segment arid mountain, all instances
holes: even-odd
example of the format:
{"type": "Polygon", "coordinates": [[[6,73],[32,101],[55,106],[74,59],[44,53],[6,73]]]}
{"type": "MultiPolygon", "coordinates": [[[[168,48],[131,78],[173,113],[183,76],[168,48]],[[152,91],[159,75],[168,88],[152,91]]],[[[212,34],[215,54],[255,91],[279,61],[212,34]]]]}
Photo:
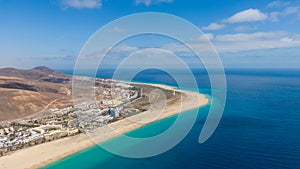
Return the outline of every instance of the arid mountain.
{"type": "Polygon", "coordinates": [[[40,112],[45,109],[50,108],[60,108],[68,106],[72,104],[71,95],[71,76],[67,75],[63,73],[52,70],[46,67],[37,67],[35,68],[26,70],[22,70],[13,68],[6,68],[0,69],[0,121],[17,119],[29,116],[40,112]]]}
{"type": "Polygon", "coordinates": [[[24,70],[12,68],[4,68],[0,69],[0,76],[17,77],[26,79],[31,80],[39,80],[48,82],[61,83],[66,83],[70,81],[71,77],[71,76],[65,74],[60,72],[55,71],[43,66],[42,66],[31,69],[25,70],[24,70]]]}

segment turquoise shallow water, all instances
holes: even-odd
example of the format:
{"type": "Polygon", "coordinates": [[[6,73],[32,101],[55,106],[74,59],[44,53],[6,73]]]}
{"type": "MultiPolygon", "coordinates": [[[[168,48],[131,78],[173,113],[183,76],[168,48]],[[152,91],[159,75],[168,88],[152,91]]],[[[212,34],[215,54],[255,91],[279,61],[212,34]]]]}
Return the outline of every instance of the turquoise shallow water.
{"type": "MultiPolygon", "coordinates": [[[[142,168],[151,169],[176,168],[180,169],[211,168],[300,168],[300,104],[299,100],[300,96],[300,71],[290,70],[245,70],[241,71],[227,71],[227,77],[228,89],[226,106],[223,117],[216,131],[210,139],[203,144],[198,144],[198,137],[206,117],[210,105],[208,105],[199,109],[199,113],[195,124],[189,133],[177,146],[163,154],[154,157],[138,159],[126,158],[114,155],[96,146],[90,148],[54,163],[43,168],[51,169],[58,168],[119,169],[123,168],[138,169],[142,168]]],[[[142,137],[150,136],[162,132],[166,129],[173,123],[177,116],[173,116],[148,125],[128,133],[129,136],[142,137]]],[[[177,86],[173,79],[161,72],[152,71],[146,72],[136,79],[136,81],[158,83],[162,83],[177,86]]],[[[199,87],[203,93],[210,95],[208,78],[201,73],[196,72],[195,75],[198,79],[199,87]]],[[[190,111],[184,114],[189,115],[190,111]]],[[[126,148],[130,151],[129,147],[126,148]]]]}

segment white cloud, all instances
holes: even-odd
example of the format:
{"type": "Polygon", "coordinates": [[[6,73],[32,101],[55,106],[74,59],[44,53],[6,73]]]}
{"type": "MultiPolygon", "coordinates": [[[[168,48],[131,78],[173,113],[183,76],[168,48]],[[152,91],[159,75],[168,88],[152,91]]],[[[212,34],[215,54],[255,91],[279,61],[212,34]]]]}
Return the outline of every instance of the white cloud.
{"type": "Polygon", "coordinates": [[[111,52],[118,53],[122,53],[126,52],[127,53],[131,53],[139,50],[140,49],[136,46],[132,46],[123,44],[124,45],[119,45],[112,48],[111,52]]]}
{"type": "Polygon", "coordinates": [[[166,44],[161,47],[161,48],[169,51],[173,53],[173,54],[184,53],[188,53],[192,51],[185,46],[186,45],[174,43],[169,43],[171,44],[166,44]]]}
{"type": "Polygon", "coordinates": [[[254,30],[257,30],[257,27],[255,26],[237,26],[237,27],[233,29],[237,32],[242,32],[254,30]]]}
{"type": "Polygon", "coordinates": [[[92,63],[97,59],[105,57],[114,58],[118,58],[126,56],[130,54],[139,50],[140,50],[140,48],[136,46],[128,45],[124,44],[120,44],[115,46],[108,51],[106,50],[108,49],[101,48],[92,51],[86,52],[81,57],[85,59],[86,61],[90,61],[92,63]]]}
{"type": "Polygon", "coordinates": [[[233,34],[217,35],[214,40],[221,41],[231,42],[236,41],[243,41],[260,40],[275,40],[279,38],[277,37],[283,37],[289,34],[285,32],[256,32],[254,33],[239,33],[233,34]]]}
{"type": "Polygon", "coordinates": [[[294,40],[293,39],[288,37],[285,37],[283,38],[279,41],[288,42],[293,42],[294,40]]]}
{"type": "Polygon", "coordinates": [[[81,9],[86,8],[100,8],[102,5],[102,0],[62,0],[61,2],[64,7],[68,8],[68,7],[81,9]]]}
{"type": "MultiPolygon", "coordinates": [[[[279,49],[294,48],[292,47],[299,48],[300,46],[300,34],[293,34],[288,32],[278,31],[272,32],[265,32],[243,33],[223,34],[219,34],[215,35],[210,33],[211,34],[203,34],[202,36],[188,40],[188,45],[194,49],[198,49],[195,51],[200,51],[201,54],[211,54],[213,48],[210,46],[212,43],[219,53],[223,54],[227,54],[247,52],[254,52],[260,50],[270,50],[279,49]]],[[[111,49],[111,50],[106,57],[117,61],[127,56],[144,48],[138,45],[134,45],[120,44],[111,49]]],[[[184,57],[191,56],[195,56],[191,50],[183,44],[179,43],[168,43],[160,46],[160,48],[167,50],[176,55],[184,57]]],[[[98,59],[105,51],[100,50],[97,52],[87,56],[87,60],[98,59]]]]}
{"type": "Polygon", "coordinates": [[[106,31],[110,32],[115,32],[119,33],[126,32],[126,30],[117,26],[114,27],[113,27],[109,30],[106,31]]]}
{"type": "MultiPolygon", "coordinates": [[[[257,9],[249,8],[251,9],[244,10],[237,13],[228,18],[224,19],[221,22],[223,23],[212,23],[207,26],[201,28],[204,30],[218,30],[222,29],[226,27],[226,24],[231,24],[247,22],[253,22],[266,20],[268,17],[268,15],[264,13],[257,9]]],[[[254,26],[239,26],[234,29],[234,30],[238,32],[240,32],[252,30],[256,30],[258,28],[254,26]]],[[[277,18],[277,14],[273,13],[275,14],[271,14],[271,19],[275,19],[277,18]]]]}
{"type": "Polygon", "coordinates": [[[283,15],[288,15],[295,14],[299,12],[299,7],[288,7],[283,11],[283,15]]]}
{"type": "Polygon", "coordinates": [[[265,49],[287,48],[292,47],[300,47],[300,39],[297,35],[293,35],[289,33],[285,32],[256,32],[254,33],[249,33],[247,34],[243,33],[231,34],[221,35],[215,36],[215,39],[213,41],[216,46],[217,50],[221,52],[236,52],[247,51],[265,49]]]}
{"type": "Polygon", "coordinates": [[[212,23],[207,26],[205,27],[202,27],[203,30],[219,30],[225,28],[225,24],[212,23]]]}
{"type": "Polygon", "coordinates": [[[300,15],[300,7],[286,7],[284,10],[280,11],[271,12],[270,15],[270,20],[273,22],[275,22],[279,21],[279,17],[285,17],[291,15],[296,14],[300,15]]]}
{"type": "MultiPolygon", "coordinates": [[[[266,49],[278,49],[285,48],[300,47],[300,35],[295,34],[291,34],[287,32],[281,32],[278,31],[274,32],[266,32],[244,33],[226,34],[218,35],[214,35],[210,34],[204,36],[208,37],[219,53],[232,53],[248,51],[252,51],[266,49]]],[[[187,53],[192,52],[182,44],[165,44],[162,48],[169,50],[176,54],[177,53],[187,53]]],[[[197,39],[192,39],[189,43],[193,48],[197,48],[204,52],[208,49],[210,44],[203,40],[203,38],[199,38],[197,39]]]]}
{"type": "Polygon", "coordinates": [[[271,8],[278,7],[282,7],[290,5],[290,2],[288,1],[282,2],[284,1],[277,0],[275,1],[274,1],[268,4],[267,7],[271,8]]]}
{"type": "MultiPolygon", "coordinates": [[[[208,34],[203,34],[200,36],[196,38],[190,39],[188,40],[188,44],[186,45],[191,45],[192,46],[197,45],[197,47],[202,46],[200,47],[206,48],[209,43],[214,39],[214,35],[210,33],[206,33],[208,34]]],[[[162,44],[161,48],[169,51],[173,53],[173,54],[184,53],[191,53],[191,51],[187,46],[183,44],[175,43],[171,43],[163,45],[162,44]]]]}
{"type": "Polygon", "coordinates": [[[278,17],[280,16],[280,12],[276,12],[278,11],[274,12],[271,12],[269,16],[270,16],[270,20],[273,22],[278,22],[279,21],[278,17]]]}
{"type": "Polygon", "coordinates": [[[172,0],[135,0],[136,5],[145,4],[143,5],[149,6],[153,4],[166,3],[171,3],[174,1],[172,0]]]}
{"type": "MultiPolygon", "coordinates": [[[[209,45],[211,45],[209,41],[214,45],[218,52],[223,53],[231,53],[248,51],[252,51],[266,49],[278,49],[285,48],[300,47],[300,34],[292,34],[288,32],[280,31],[275,31],[273,32],[265,32],[243,33],[223,34],[215,35],[210,33],[208,34],[204,34],[198,38],[190,39],[188,43],[191,47],[201,49],[201,51],[206,52],[210,49],[209,45]]],[[[179,54],[188,55],[192,51],[183,44],[177,43],[167,43],[169,44],[162,45],[161,48],[169,51],[175,54],[179,54]]],[[[137,51],[141,49],[140,47],[130,45],[126,45],[122,44],[124,45],[119,45],[113,48],[111,52],[114,54],[122,55],[129,54],[137,51]]]]}
{"type": "Polygon", "coordinates": [[[235,23],[248,22],[262,21],[268,18],[268,16],[257,9],[253,9],[251,8],[237,13],[227,19],[225,19],[225,22],[231,23],[235,23]]]}
{"type": "MultiPolygon", "coordinates": [[[[300,49],[300,34],[292,34],[287,32],[277,31],[273,32],[266,32],[244,33],[222,34],[217,35],[211,34],[205,34],[199,37],[191,39],[187,41],[189,45],[193,49],[197,49],[194,51],[199,52],[200,56],[205,56],[209,57],[212,53],[214,48],[211,48],[211,43],[206,40],[209,39],[212,43],[218,52],[223,56],[243,56],[248,54],[249,57],[254,56],[273,56],[273,54],[278,55],[278,51],[289,51],[289,49],[300,49]],[[255,55],[260,51],[265,51],[259,55],[255,55]]],[[[110,65],[121,62],[125,58],[131,54],[145,48],[141,47],[138,45],[132,45],[123,44],[116,46],[105,56],[106,60],[104,61],[102,65],[110,65]]],[[[191,49],[180,43],[168,43],[160,46],[161,49],[167,50],[172,53],[184,60],[192,64],[196,62],[195,58],[197,58],[191,49]]],[[[100,52],[90,55],[86,58],[87,64],[93,64],[99,57],[105,51],[100,52]]],[[[152,53],[163,56],[166,54],[158,50],[156,53],[155,49],[152,53]]],[[[289,54],[285,56],[287,56],[291,53],[286,53],[280,54],[280,58],[284,54],[289,54]]],[[[142,59],[148,55],[144,55],[139,59],[142,59]]],[[[148,54],[143,52],[140,54],[148,54]]],[[[294,56],[298,56],[296,52],[294,56]]],[[[137,63],[136,61],[133,65],[137,63]]]]}
{"type": "Polygon", "coordinates": [[[206,33],[208,34],[204,34],[201,36],[199,38],[200,41],[206,40],[210,40],[214,39],[214,35],[211,33],[206,33]]]}

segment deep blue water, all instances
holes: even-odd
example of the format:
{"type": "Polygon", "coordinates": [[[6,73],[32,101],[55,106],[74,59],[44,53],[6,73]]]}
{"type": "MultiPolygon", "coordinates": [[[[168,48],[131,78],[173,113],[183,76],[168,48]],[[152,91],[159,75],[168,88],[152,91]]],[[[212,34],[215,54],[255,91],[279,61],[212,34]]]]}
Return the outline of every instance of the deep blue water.
{"type": "MultiPolygon", "coordinates": [[[[209,108],[209,105],[199,109],[199,113],[197,121],[192,129],[182,142],[172,149],[165,153],[154,157],[139,159],[133,159],[120,157],[109,153],[98,147],[93,147],[71,156],[50,165],[44,168],[64,168],[115,169],[122,168],[139,169],[143,168],[148,169],[161,169],[165,168],[180,169],[221,168],[300,168],[300,70],[227,70],[227,98],[226,107],[221,121],[217,129],[211,138],[203,144],[198,144],[198,138],[209,108]]],[[[176,86],[176,82],[169,76],[165,73],[153,70],[139,74],[134,80],[142,82],[161,83],[176,86]]],[[[158,133],[169,127],[176,118],[175,116],[147,125],[128,134],[137,136],[146,133],[158,133]]],[[[198,81],[200,92],[210,95],[208,78],[203,71],[194,71],[195,75],[198,81]]],[[[111,73],[109,71],[98,74],[98,76],[110,78],[111,73]]]]}

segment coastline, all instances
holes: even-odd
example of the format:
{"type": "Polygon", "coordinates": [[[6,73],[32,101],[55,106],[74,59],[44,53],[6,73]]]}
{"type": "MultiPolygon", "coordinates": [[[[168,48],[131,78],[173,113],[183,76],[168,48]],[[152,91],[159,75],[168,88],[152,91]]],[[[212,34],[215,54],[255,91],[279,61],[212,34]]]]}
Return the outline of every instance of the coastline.
{"type": "Polygon", "coordinates": [[[138,114],[112,123],[106,126],[101,127],[92,133],[93,140],[91,140],[89,136],[85,134],[81,134],[69,137],[64,138],[50,142],[19,150],[8,155],[0,158],[0,166],[3,168],[37,168],[42,167],[66,157],[83,150],[95,145],[95,142],[100,143],[106,141],[115,137],[119,135],[133,130],[148,124],[182,112],[206,105],[208,103],[208,99],[202,94],[194,92],[173,89],[172,87],[160,84],[150,84],[142,83],[143,85],[147,85],[154,86],[168,90],[173,90],[181,92],[183,96],[180,100],[166,106],[164,112],[153,117],[153,113],[155,110],[150,111],[148,110],[144,112],[138,114]],[[112,127],[114,131],[111,130],[112,127]]]}

